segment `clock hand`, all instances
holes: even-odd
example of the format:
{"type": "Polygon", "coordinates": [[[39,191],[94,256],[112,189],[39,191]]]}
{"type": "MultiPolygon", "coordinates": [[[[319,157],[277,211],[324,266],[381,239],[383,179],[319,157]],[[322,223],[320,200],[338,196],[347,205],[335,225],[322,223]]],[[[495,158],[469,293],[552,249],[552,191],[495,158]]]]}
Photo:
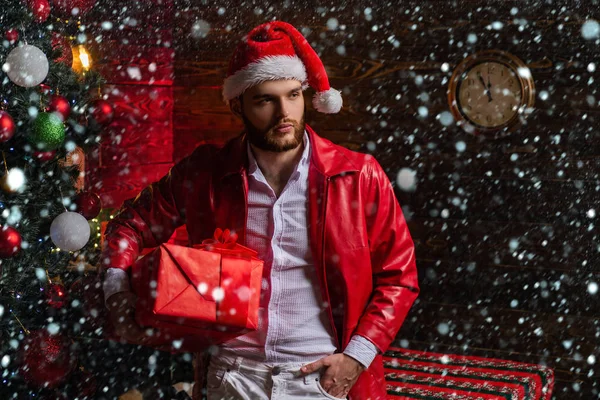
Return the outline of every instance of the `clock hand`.
{"type": "Polygon", "coordinates": [[[479,72],[478,75],[480,81],[481,81],[484,87],[485,91],[485,93],[488,97],[488,102],[491,102],[492,100],[491,94],[489,89],[486,84],[481,74],[479,72]]]}
{"type": "Polygon", "coordinates": [[[490,71],[489,66],[488,64],[488,77],[487,75],[488,80],[487,87],[489,102],[493,101],[492,100],[491,91],[490,71]]]}
{"type": "Polygon", "coordinates": [[[481,73],[478,72],[478,77],[482,84],[483,84],[485,90],[486,89],[487,91],[487,86],[481,74],[481,73]]]}

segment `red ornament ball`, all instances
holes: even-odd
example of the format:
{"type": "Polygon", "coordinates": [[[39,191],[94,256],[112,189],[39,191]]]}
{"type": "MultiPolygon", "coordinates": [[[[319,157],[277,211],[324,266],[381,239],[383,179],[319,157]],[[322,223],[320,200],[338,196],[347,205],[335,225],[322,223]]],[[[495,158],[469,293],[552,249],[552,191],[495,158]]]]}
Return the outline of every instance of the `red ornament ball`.
{"type": "Polygon", "coordinates": [[[17,42],[19,38],[19,34],[17,30],[15,29],[8,29],[7,31],[6,29],[5,36],[6,40],[8,40],[10,44],[13,44],[17,42]]]}
{"type": "Polygon", "coordinates": [[[77,206],[77,212],[84,216],[88,220],[92,219],[98,216],[102,208],[101,199],[97,193],[91,192],[82,192],[76,196],[75,202],[77,206]]]}
{"type": "Polygon", "coordinates": [[[63,63],[68,66],[71,67],[73,63],[73,55],[70,42],[67,38],[55,32],[52,33],[51,43],[53,50],[60,50],[60,54],[54,61],[63,63]]]}
{"type": "Polygon", "coordinates": [[[112,106],[109,102],[105,100],[99,99],[94,102],[92,106],[92,116],[99,124],[104,125],[108,125],[112,120],[114,116],[114,110],[112,106]]]}
{"type": "Polygon", "coordinates": [[[56,154],[56,150],[50,150],[52,151],[41,152],[43,151],[38,151],[33,153],[34,158],[38,160],[39,161],[45,162],[46,161],[50,161],[54,159],[56,154]]]}
{"type": "Polygon", "coordinates": [[[50,97],[48,107],[48,111],[58,113],[62,117],[63,121],[67,119],[71,111],[71,107],[68,101],[65,97],[58,95],[54,95],[50,97]]]}
{"type": "Polygon", "coordinates": [[[98,0],[52,0],[53,8],[54,6],[55,11],[65,17],[79,16],[87,12],[93,8],[97,1],[98,0]]]}
{"type": "Polygon", "coordinates": [[[10,258],[18,253],[21,247],[21,241],[22,241],[20,233],[15,229],[11,227],[7,226],[0,226],[0,258],[10,258]]]}
{"type": "Polygon", "coordinates": [[[46,291],[46,295],[47,303],[52,307],[56,309],[60,309],[65,305],[67,298],[67,294],[63,285],[56,283],[50,283],[47,287],[46,291]]]}
{"type": "Polygon", "coordinates": [[[12,138],[15,132],[15,125],[14,121],[10,115],[4,111],[0,111],[0,143],[5,142],[12,138]]]}
{"type": "Polygon", "coordinates": [[[27,4],[28,8],[32,11],[35,21],[39,23],[46,21],[50,14],[50,5],[48,0],[27,0],[27,4]]]}
{"type": "Polygon", "coordinates": [[[72,354],[70,348],[69,340],[59,335],[52,335],[45,329],[36,331],[32,331],[21,344],[20,353],[21,364],[20,369],[20,373],[27,382],[38,387],[44,387],[55,388],[65,381],[76,365],[76,359],[72,354]]]}

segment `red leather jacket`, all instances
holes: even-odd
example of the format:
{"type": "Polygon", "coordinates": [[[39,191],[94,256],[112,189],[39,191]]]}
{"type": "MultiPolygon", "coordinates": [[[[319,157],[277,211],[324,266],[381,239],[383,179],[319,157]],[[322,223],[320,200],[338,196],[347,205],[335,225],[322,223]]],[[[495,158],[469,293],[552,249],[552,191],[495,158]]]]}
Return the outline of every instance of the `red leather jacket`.
{"type": "MultiPolygon", "coordinates": [[[[309,227],[311,248],[320,280],[320,292],[330,305],[330,318],[340,353],[355,333],[371,341],[381,351],[368,369],[362,373],[349,395],[350,400],[387,399],[381,355],[394,339],[419,292],[413,243],[390,181],[379,164],[372,156],[348,150],[318,136],[310,127],[306,126],[312,148],[309,170],[309,227]]],[[[247,209],[247,167],[246,138],[243,134],[226,143],[222,148],[214,145],[200,145],[190,155],[175,165],[165,177],[145,189],[134,199],[126,200],[118,214],[107,226],[103,256],[104,265],[126,269],[135,261],[143,248],[156,246],[168,240],[177,227],[187,223],[190,245],[212,236],[216,227],[231,229],[238,233],[238,243],[245,244],[247,209]]],[[[197,367],[195,398],[199,395],[201,375],[197,367]]]]}

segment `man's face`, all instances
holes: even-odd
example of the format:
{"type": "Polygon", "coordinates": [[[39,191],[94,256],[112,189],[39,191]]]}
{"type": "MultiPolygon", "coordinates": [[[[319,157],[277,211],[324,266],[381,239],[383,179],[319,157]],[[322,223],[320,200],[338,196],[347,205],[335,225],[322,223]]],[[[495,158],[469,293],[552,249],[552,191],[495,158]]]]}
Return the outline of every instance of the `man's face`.
{"type": "Polygon", "coordinates": [[[305,126],[304,118],[305,106],[301,83],[296,80],[279,80],[264,82],[249,89],[244,92],[241,107],[241,116],[244,122],[248,137],[251,144],[265,151],[278,152],[288,151],[296,148],[302,143],[305,126]],[[289,127],[281,129],[283,124],[289,127]]]}

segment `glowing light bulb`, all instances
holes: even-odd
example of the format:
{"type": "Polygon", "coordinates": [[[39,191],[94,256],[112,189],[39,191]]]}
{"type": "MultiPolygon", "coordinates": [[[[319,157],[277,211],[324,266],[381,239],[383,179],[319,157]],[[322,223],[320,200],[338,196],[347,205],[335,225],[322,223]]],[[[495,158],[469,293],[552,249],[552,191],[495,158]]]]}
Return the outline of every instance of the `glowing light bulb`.
{"type": "Polygon", "coordinates": [[[90,70],[91,64],[91,59],[90,55],[87,51],[83,45],[79,45],[79,58],[81,62],[82,68],[86,71],[90,70]]]}
{"type": "Polygon", "coordinates": [[[0,185],[5,192],[14,193],[23,189],[26,180],[24,173],[21,169],[17,168],[11,168],[8,173],[3,176],[0,181],[0,185]]]}

